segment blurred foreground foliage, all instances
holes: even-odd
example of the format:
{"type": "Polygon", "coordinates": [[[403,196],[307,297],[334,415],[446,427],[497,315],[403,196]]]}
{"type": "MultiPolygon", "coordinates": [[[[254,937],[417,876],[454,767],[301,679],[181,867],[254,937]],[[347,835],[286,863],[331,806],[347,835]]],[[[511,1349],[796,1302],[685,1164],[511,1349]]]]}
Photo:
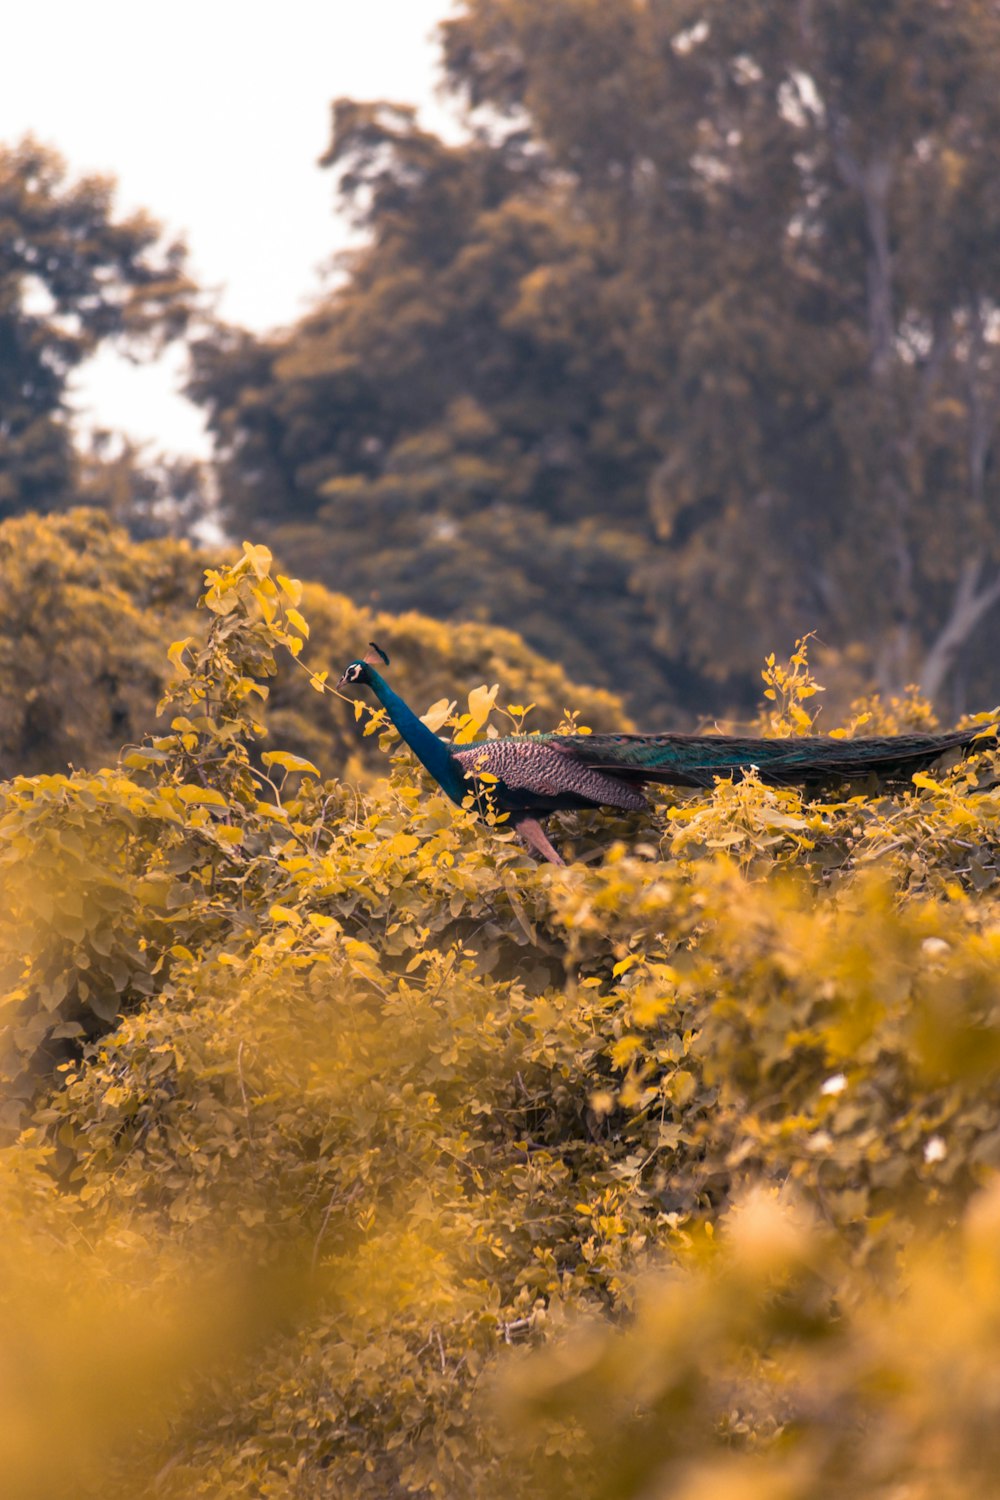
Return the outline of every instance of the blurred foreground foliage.
{"type": "MultiPolygon", "coordinates": [[[[0,793],[0,933],[7,1141],[0,1154],[3,1211],[0,1469],[12,1500],[74,1493],[292,1497],[381,1496],[786,1497],[993,1495],[1000,1458],[1000,1164],[996,753],[991,747],[899,795],[823,802],[746,781],[662,802],[644,820],[567,816],[562,846],[600,862],[536,868],[503,828],[488,830],[434,792],[403,753],[381,782],[324,781],[301,754],[265,748],[264,700],[277,669],[323,691],[319,667],[301,673],[287,657],[315,659],[301,586],[276,574],[266,549],[246,546],[241,561],[207,574],[208,635],[174,643],[162,734],[126,749],[113,769],[13,778],[0,793]]],[[[769,732],[807,731],[817,689],[803,649],[764,668],[769,732]]],[[[902,728],[927,711],[909,702],[862,705],[847,732],[902,728]]]]}

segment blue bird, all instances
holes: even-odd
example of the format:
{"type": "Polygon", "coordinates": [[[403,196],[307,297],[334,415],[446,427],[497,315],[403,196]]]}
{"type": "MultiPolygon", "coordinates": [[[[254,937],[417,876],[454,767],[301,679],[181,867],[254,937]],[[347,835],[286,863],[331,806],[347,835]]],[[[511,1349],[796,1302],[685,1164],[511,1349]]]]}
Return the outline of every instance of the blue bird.
{"type": "Polygon", "coordinates": [[[539,820],[558,810],[607,807],[638,812],[649,807],[641,788],[648,783],[708,789],[718,777],[739,777],[753,766],[766,784],[815,786],[871,776],[884,781],[905,781],[949,750],[966,751],[995,725],[937,734],[912,734],[846,739],[818,736],[772,739],[718,735],[654,734],[541,734],[503,736],[453,747],[428,728],[386,681],[379,669],[389,666],[389,656],[373,642],[368,653],[347,665],[337,687],[366,686],[372,690],[398,732],[445,793],[460,806],[470,793],[501,811],[527,847],[551,864],[565,863],[546,836],[539,820]],[[495,780],[477,784],[478,775],[484,772],[495,780]]]}

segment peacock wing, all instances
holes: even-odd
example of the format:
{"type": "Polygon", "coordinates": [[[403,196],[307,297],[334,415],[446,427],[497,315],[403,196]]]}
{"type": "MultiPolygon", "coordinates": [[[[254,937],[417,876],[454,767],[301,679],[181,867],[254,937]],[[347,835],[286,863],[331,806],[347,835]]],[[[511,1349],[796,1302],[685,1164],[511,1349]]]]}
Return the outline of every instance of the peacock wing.
{"type": "Polygon", "coordinates": [[[484,772],[497,778],[503,791],[572,804],[604,805],[637,811],[647,806],[645,799],[637,787],[582,760],[573,753],[567,736],[511,736],[478,743],[452,752],[468,777],[484,772]]]}

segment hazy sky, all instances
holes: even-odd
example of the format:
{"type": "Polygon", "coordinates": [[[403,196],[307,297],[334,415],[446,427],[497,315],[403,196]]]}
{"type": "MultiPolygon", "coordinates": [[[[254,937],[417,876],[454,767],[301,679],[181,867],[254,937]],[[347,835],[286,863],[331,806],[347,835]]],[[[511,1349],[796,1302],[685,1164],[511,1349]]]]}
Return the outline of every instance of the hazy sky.
{"type": "MultiPolygon", "coordinates": [[[[4,20],[4,56],[0,72],[0,140],[9,144],[27,132],[60,149],[73,173],[97,170],[118,178],[120,209],[146,207],[174,233],[187,238],[196,279],[219,291],[222,316],[261,331],[296,319],[319,286],[318,268],[347,242],[348,230],[333,214],[333,177],[315,166],[329,140],[329,104],[340,95],[416,103],[426,124],[447,129],[450,115],[435,95],[437,55],[432,28],[453,8],[449,0],[175,0],[167,8],[123,0],[46,0],[45,4],[11,6],[4,20]]],[[[93,360],[77,385],[80,414],[173,451],[207,452],[197,411],[172,391],[180,375],[177,356],[151,369],[137,369],[110,355],[93,360]]]]}

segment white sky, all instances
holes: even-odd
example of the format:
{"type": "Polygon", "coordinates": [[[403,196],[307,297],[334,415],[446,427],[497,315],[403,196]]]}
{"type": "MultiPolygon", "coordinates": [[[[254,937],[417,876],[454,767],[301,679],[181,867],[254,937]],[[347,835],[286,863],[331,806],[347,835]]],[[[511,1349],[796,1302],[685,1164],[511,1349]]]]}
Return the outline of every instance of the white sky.
{"type": "MultiPolygon", "coordinates": [[[[195,280],[220,292],[218,308],[225,319],[261,331],[291,322],[304,311],[320,286],[319,268],[350,241],[348,227],[334,216],[333,175],[315,166],[329,141],[330,102],[341,95],[418,104],[423,123],[448,132],[453,116],[436,96],[438,52],[432,29],[452,8],[448,0],[197,0],[174,0],[166,7],[128,0],[49,0],[10,7],[4,18],[0,86],[0,139],[8,145],[28,132],[61,151],[74,175],[97,170],[119,179],[118,209],[147,208],[173,234],[187,238],[195,280]]],[[[204,454],[209,450],[196,409],[174,392],[183,368],[178,353],[151,367],[135,368],[113,355],[101,354],[80,375],[77,404],[81,419],[150,441],[155,450],[204,454]]]]}

